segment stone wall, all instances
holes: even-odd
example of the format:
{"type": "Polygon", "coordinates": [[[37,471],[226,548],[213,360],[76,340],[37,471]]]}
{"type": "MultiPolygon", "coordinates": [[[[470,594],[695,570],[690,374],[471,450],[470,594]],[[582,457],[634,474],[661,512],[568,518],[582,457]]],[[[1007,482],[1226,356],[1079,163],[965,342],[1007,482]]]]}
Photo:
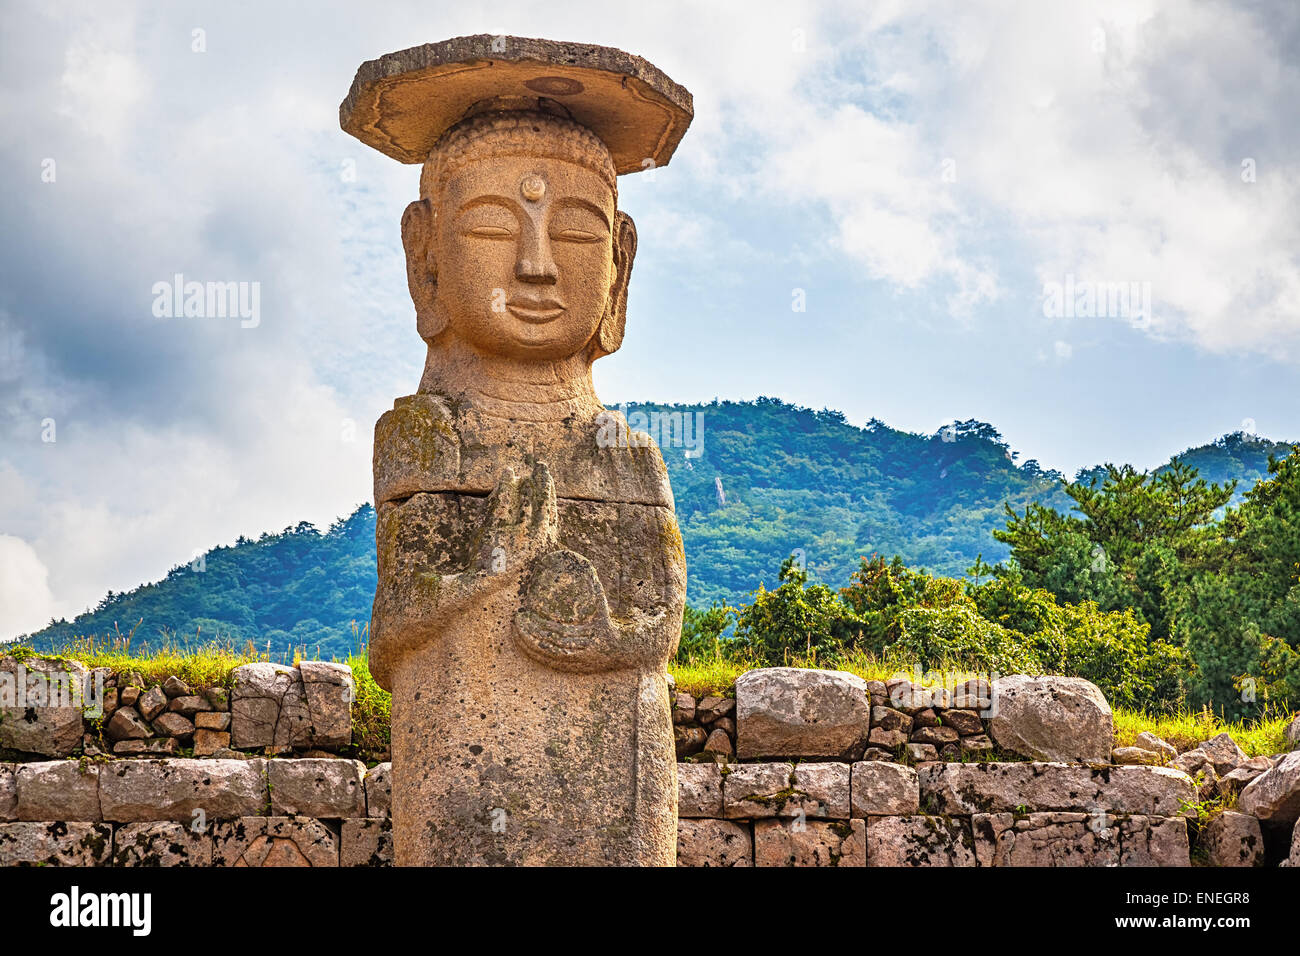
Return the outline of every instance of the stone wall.
{"type": "MultiPolygon", "coordinates": [[[[1097,688],[1074,679],[1015,677],[943,688],[903,680],[869,682],[841,672],[772,667],[740,675],[734,699],[674,692],[679,794],[678,863],[684,866],[919,866],[1300,865],[1300,751],[1249,759],[1226,734],[1182,752],[1147,733],[1132,747],[1114,749],[1110,710],[1097,688]]],[[[387,762],[368,767],[339,753],[351,745],[352,676],[344,665],[305,662],[295,667],[259,663],[236,669],[228,686],[193,688],[174,678],[149,686],[136,675],[102,674],[104,700],[56,701],[0,708],[0,741],[11,759],[0,764],[0,865],[180,866],[387,865],[392,861],[387,762]]],[[[94,676],[75,662],[58,662],[64,673],[94,676]]],[[[50,669],[38,662],[26,665],[26,679],[50,669]]]]}
{"type": "MultiPolygon", "coordinates": [[[[1192,777],[1174,768],[1142,766],[1102,768],[1047,762],[927,763],[913,767],[886,761],[745,763],[679,763],[679,866],[1188,866],[1194,861],[1189,820],[1197,792],[1192,777]]],[[[0,764],[0,865],[145,866],[379,866],[391,864],[389,763],[367,770],[361,762],[338,758],[155,759],[83,760],[0,764]]],[[[1215,816],[1199,835],[1222,865],[1262,865],[1265,856],[1259,818],[1229,811],[1215,816]]],[[[1300,866],[1300,828],[1295,823],[1287,864],[1300,866]]]]}
{"type": "Polygon", "coordinates": [[[51,757],[111,755],[121,757],[182,755],[200,757],[238,757],[236,751],[278,754],[299,751],[336,752],[348,748],[352,738],[351,706],[356,696],[350,666],[336,663],[304,661],[293,667],[266,662],[235,667],[227,684],[193,687],[174,675],[163,681],[148,681],[136,671],[116,673],[107,668],[89,669],[78,661],[0,658],[0,750],[51,757]]]}
{"type": "Polygon", "coordinates": [[[391,860],[389,763],[368,769],[358,761],[338,758],[222,759],[131,759],[100,761],[85,759],[0,765],[0,865],[145,866],[350,866],[387,865],[391,860]]]}
{"type": "Polygon", "coordinates": [[[1190,777],[1178,771],[1146,767],[1099,769],[1052,763],[929,763],[914,767],[881,761],[740,764],[726,769],[714,764],[680,764],[679,864],[695,866],[1006,866],[1107,865],[1186,866],[1192,861],[1184,804],[1196,796],[1190,777]]]}

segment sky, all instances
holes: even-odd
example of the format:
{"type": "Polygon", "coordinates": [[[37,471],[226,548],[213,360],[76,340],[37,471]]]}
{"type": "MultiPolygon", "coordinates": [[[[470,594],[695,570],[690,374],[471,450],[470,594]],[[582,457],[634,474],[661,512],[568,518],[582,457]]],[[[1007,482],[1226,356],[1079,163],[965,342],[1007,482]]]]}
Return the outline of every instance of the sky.
{"type": "Polygon", "coordinates": [[[418,383],[424,352],[406,290],[399,217],[418,191],[418,170],[377,154],[338,129],[338,108],[360,63],[399,49],[466,34],[535,36],[616,46],[645,57],[694,94],[695,120],[669,166],[620,181],[620,201],[640,233],[623,349],[595,365],[596,388],[606,403],[773,397],[929,435],[954,419],[992,422],[1021,456],[1067,473],[1108,460],[1152,468],[1178,452],[1243,428],[1274,439],[1300,439],[1300,4],[1278,2],[927,2],[478,2],[161,3],[5,1],[0,16],[0,210],[0,638],[27,632],[164,573],[209,548],[307,520],[323,526],[370,498],[372,422],[418,383]],[[259,297],[243,317],[168,317],[161,293],[179,273],[186,281],[235,282],[259,297]]]}

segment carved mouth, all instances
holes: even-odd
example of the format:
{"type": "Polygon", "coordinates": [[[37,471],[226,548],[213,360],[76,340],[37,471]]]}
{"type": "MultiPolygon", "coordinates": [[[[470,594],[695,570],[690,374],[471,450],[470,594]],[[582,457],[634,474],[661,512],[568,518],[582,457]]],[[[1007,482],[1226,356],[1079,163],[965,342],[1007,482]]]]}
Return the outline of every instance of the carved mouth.
{"type": "Polygon", "coordinates": [[[558,318],[565,311],[565,307],[554,300],[536,300],[517,299],[506,302],[506,306],[509,311],[518,318],[524,321],[536,324],[542,324],[558,318]]]}

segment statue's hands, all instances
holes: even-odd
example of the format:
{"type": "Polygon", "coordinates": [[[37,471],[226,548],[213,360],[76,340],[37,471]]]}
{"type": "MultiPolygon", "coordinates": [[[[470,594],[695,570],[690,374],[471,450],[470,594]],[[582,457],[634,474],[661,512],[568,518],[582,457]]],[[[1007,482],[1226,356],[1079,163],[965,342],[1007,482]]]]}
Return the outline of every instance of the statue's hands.
{"type": "Polygon", "coordinates": [[[555,549],[558,532],[558,513],[554,485],[546,464],[537,462],[530,474],[518,479],[507,467],[488,499],[486,513],[471,539],[463,568],[450,573],[435,566],[435,555],[451,541],[449,516],[435,495],[417,494],[407,502],[380,507],[377,531],[380,571],[372,619],[369,650],[372,671],[380,681],[387,682],[395,660],[413,648],[438,639],[448,622],[488,595],[519,581],[532,558],[555,549]]]}
{"type": "Polygon", "coordinates": [[[556,550],[536,558],[522,583],[519,608],[515,615],[515,628],[518,645],[525,654],[540,663],[558,670],[585,672],[614,669],[626,665],[617,645],[618,632],[611,618],[606,597],[595,568],[587,558],[571,550],[556,550]]]}
{"type": "Polygon", "coordinates": [[[656,636],[668,623],[667,611],[634,610],[632,620],[614,619],[597,571],[587,558],[571,550],[556,550],[536,559],[523,581],[515,624],[517,643],[526,656],[556,670],[585,673],[623,669],[644,663],[655,644],[656,636]]]}
{"type": "Polygon", "coordinates": [[[514,616],[517,643],[527,656],[549,667],[566,671],[590,672],[631,667],[636,661],[635,647],[640,631],[635,625],[622,626],[612,618],[606,595],[595,568],[586,557],[558,545],[558,517],[554,485],[546,464],[538,462],[528,476],[516,479],[511,469],[506,469],[489,499],[486,518],[476,550],[477,566],[470,575],[475,590],[495,588],[506,582],[520,581],[520,605],[514,616]]]}
{"type": "Polygon", "coordinates": [[[529,475],[517,479],[512,469],[506,467],[488,500],[487,515],[476,548],[474,572],[505,576],[507,572],[527,567],[535,558],[556,548],[558,537],[558,516],[555,487],[547,465],[538,461],[529,475]]]}

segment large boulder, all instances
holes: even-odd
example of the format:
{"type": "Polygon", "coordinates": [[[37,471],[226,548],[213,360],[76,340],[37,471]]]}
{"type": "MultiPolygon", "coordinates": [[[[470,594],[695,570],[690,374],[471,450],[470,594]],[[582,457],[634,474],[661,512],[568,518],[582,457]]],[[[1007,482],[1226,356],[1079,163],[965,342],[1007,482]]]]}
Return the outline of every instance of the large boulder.
{"type": "Polygon", "coordinates": [[[1238,803],[1238,810],[1268,822],[1292,824],[1300,817],[1300,751],[1295,751],[1285,756],[1272,768],[1251,781],[1241,793],[1238,803]]]}
{"type": "Polygon", "coordinates": [[[237,818],[265,813],[270,804],[264,759],[219,759],[125,760],[113,762],[102,768],[99,778],[100,806],[104,820],[115,822],[175,821],[187,824],[237,818]]]}
{"type": "Polygon", "coordinates": [[[739,676],[736,683],[737,751],[740,758],[789,757],[860,759],[865,749],[870,729],[870,699],[865,681],[848,672],[782,667],[751,670],[739,676]]]}
{"type": "Polygon", "coordinates": [[[263,661],[234,668],[230,699],[232,745],[238,749],[265,747],[338,747],[347,745],[351,739],[351,706],[355,698],[355,687],[350,667],[344,664],[303,661],[296,668],[263,661]]]}
{"type": "Polygon", "coordinates": [[[0,748],[53,757],[68,757],[82,743],[83,717],[88,702],[85,693],[89,669],[78,661],[0,657],[0,748]]]}
{"type": "Polygon", "coordinates": [[[994,680],[992,689],[993,713],[989,722],[990,733],[999,747],[1035,760],[1088,763],[1108,763],[1111,754],[1113,735],[1112,711],[1100,689],[1085,679],[1068,677],[1012,675],[994,680]]]}

